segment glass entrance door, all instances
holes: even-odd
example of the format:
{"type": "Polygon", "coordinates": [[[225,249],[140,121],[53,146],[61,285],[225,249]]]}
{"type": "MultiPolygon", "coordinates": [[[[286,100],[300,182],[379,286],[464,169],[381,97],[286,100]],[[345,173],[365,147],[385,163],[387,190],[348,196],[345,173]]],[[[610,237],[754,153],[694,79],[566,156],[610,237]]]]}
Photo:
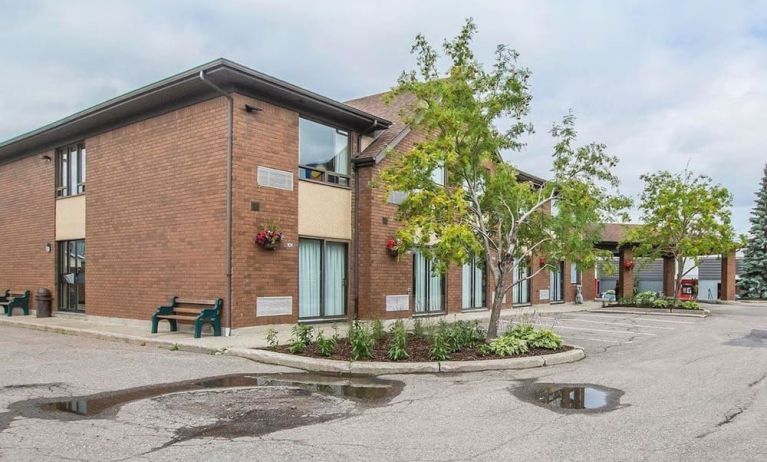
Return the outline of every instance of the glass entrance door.
{"type": "Polygon", "coordinates": [[[557,265],[555,270],[550,271],[550,302],[560,302],[564,300],[564,283],[563,278],[564,262],[559,262],[557,265]]]}
{"type": "Polygon", "coordinates": [[[60,241],[58,244],[58,309],[62,311],[75,312],[85,312],[85,240],[73,240],[71,241],[60,241]]]}

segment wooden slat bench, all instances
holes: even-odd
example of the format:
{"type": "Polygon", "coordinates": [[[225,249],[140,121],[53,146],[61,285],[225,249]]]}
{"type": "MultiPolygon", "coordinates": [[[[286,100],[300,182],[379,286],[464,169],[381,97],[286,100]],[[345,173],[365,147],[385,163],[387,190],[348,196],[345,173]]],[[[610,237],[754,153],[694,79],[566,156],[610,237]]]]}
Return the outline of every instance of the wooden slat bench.
{"type": "Polygon", "coordinates": [[[13,308],[21,308],[24,315],[29,315],[29,301],[31,297],[31,293],[29,290],[23,291],[6,290],[5,292],[1,294],[0,303],[0,307],[2,307],[6,316],[12,316],[13,308]]]}
{"type": "Polygon", "coordinates": [[[152,317],[152,334],[157,333],[159,321],[163,319],[168,320],[170,327],[170,331],[175,332],[178,328],[178,321],[185,321],[194,322],[195,338],[201,338],[202,324],[209,323],[212,325],[215,336],[221,336],[221,314],[223,302],[221,298],[211,300],[197,299],[186,299],[173,296],[169,305],[159,306],[152,317]]]}

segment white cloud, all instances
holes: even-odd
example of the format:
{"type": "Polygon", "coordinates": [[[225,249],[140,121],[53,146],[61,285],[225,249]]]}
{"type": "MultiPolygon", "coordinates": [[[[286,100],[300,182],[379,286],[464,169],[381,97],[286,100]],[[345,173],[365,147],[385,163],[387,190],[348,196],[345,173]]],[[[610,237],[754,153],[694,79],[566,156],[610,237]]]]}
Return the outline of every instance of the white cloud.
{"type": "Polygon", "coordinates": [[[583,141],[600,140],[622,160],[619,170],[626,192],[637,193],[640,173],[661,168],[681,170],[689,160],[692,169],[712,177],[734,191],[736,228],[747,230],[747,216],[767,154],[763,149],[767,92],[763,83],[767,80],[767,2],[598,2],[532,1],[464,2],[390,0],[386,3],[351,1],[320,2],[244,1],[231,2],[169,1],[98,2],[81,0],[12,2],[0,0],[0,63],[0,138],[4,139],[145,84],[221,56],[341,100],[390,88],[401,71],[414,65],[408,52],[415,34],[422,31],[435,43],[455,34],[466,17],[473,16],[481,29],[476,43],[482,61],[490,62],[496,43],[508,43],[521,53],[520,62],[533,71],[533,108],[530,117],[538,132],[529,139],[529,150],[507,155],[523,168],[544,177],[548,171],[551,142],[547,129],[570,108],[574,109],[583,141]]]}

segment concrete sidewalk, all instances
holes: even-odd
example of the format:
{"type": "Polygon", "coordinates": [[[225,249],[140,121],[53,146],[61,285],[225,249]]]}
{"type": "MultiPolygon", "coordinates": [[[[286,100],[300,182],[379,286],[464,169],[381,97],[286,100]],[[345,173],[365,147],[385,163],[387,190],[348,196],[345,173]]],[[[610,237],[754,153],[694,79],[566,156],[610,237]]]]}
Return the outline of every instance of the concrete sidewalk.
{"type": "MultiPolygon", "coordinates": [[[[160,334],[150,334],[150,321],[131,320],[75,314],[62,313],[50,318],[37,318],[33,316],[0,316],[0,325],[25,328],[81,336],[145,346],[152,346],[204,353],[222,353],[231,349],[243,349],[262,348],[267,346],[265,336],[270,327],[277,329],[279,344],[288,344],[294,324],[249,327],[234,329],[231,336],[214,337],[204,330],[203,337],[199,339],[194,338],[190,326],[179,325],[179,332],[169,332],[167,322],[160,323],[160,334]]],[[[582,311],[602,307],[598,302],[587,302],[583,305],[567,304],[541,305],[503,310],[501,317],[505,319],[534,315],[582,311]]],[[[489,319],[489,310],[478,311],[421,318],[425,324],[435,323],[442,319],[449,321],[460,320],[476,320],[482,323],[489,319]]],[[[315,324],[315,328],[324,330],[326,334],[331,334],[336,327],[340,335],[345,337],[347,322],[315,324]]],[[[390,325],[394,321],[386,321],[385,325],[390,325]]]]}

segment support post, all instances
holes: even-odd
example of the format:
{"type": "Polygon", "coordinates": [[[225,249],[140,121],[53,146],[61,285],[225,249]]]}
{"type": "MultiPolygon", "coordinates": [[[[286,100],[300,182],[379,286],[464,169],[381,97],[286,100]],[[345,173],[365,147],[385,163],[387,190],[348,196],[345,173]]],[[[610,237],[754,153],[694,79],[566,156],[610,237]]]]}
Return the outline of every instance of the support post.
{"type": "Polygon", "coordinates": [[[663,288],[664,296],[669,298],[674,297],[675,285],[675,280],[676,262],[674,258],[665,256],[663,258],[663,288]]]}
{"type": "Polygon", "coordinates": [[[720,300],[735,300],[735,288],[736,266],[736,260],[735,251],[731,251],[721,256],[721,289],[720,300]]]}
{"type": "Polygon", "coordinates": [[[634,284],[633,273],[633,268],[626,267],[634,264],[634,253],[633,248],[625,247],[620,249],[619,258],[619,278],[618,297],[623,298],[629,298],[633,297],[633,288],[634,284]]]}

